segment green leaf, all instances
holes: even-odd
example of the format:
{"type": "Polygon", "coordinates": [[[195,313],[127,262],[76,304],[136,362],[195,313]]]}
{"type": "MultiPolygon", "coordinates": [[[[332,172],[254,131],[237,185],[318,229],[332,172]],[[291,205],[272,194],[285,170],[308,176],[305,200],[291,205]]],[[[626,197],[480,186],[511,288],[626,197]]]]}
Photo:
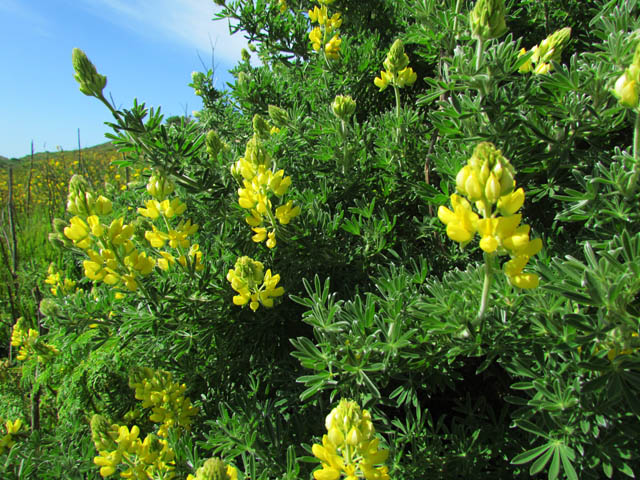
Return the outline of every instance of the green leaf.
{"type": "Polygon", "coordinates": [[[548,444],[543,445],[522,453],[513,458],[510,463],[513,464],[522,464],[527,463],[531,461],[545,452],[552,447],[548,444]]]}
{"type": "Polygon", "coordinates": [[[529,472],[531,475],[535,475],[544,469],[552,455],[553,455],[554,451],[550,444],[547,444],[547,451],[543,455],[539,456],[535,462],[530,466],[529,472]]]}
{"type": "Polygon", "coordinates": [[[560,466],[560,456],[559,447],[554,447],[553,450],[553,457],[550,466],[549,465],[548,478],[550,480],[555,480],[559,474],[560,466]]]}
{"type": "Polygon", "coordinates": [[[546,433],[543,432],[538,426],[531,422],[527,420],[523,419],[519,419],[514,422],[520,428],[541,437],[548,438],[546,433]]]}
{"type": "Polygon", "coordinates": [[[575,457],[573,450],[569,447],[565,445],[560,445],[560,456],[565,474],[569,480],[578,480],[577,474],[571,462],[575,457]]]}

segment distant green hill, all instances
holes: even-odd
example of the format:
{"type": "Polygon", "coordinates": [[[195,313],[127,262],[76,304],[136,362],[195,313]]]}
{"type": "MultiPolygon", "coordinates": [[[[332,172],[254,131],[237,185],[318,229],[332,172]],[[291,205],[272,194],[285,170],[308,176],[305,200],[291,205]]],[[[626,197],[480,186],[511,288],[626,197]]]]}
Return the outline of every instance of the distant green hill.
{"type": "MultiPolygon", "coordinates": [[[[75,154],[77,155],[78,149],[74,150],[65,150],[47,151],[34,153],[34,162],[44,159],[55,159],[64,155],[75,154]]],[[[85,153],[89,155],[99,153],[108,153],[116,150],[111,142],[106,142],[101,144],[80,149],[83,156],[85,153]]],[[[9,159],[0,155],[0,164],[4,166],[9,165],[5,162],[10,162],[9,164],[14,166],[19,165],[23,162],[31,160],[31,155],[28,154],[22,157],[14,159],[9,159]]]]}

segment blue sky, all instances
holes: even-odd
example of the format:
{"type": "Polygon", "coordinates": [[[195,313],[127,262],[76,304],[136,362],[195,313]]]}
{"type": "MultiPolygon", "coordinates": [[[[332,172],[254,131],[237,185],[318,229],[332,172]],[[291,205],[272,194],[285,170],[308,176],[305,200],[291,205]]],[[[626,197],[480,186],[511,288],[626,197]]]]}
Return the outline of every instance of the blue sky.
{"type": "Polygon", "coordinates": [[[201,103],[189,86],[192,71],[214,67],[217,88],[223,88],[231,78],[227,72],[237,61],[247,41],[240,35],[229,36],[227,20],[213,21],[214,13],[220,8],[210,0],[0,0],[0,155],[11,158],[28,155],[32,139],[35,151],[55,151],[58,146],[68,151],[77,147],[77,128],[84,147],[105,142],[104,133],[109,131],[103,122],[112,120],[108,110],[96,99],[82,95],[73,76],[71,53],[74,46],[84,50],[100,72],[108,78],[104,96],[112,95],[117,107],[130,108],[135,97],[149,106],[161,106],[164,116],[189,114],[201,108],[201,103]]]}

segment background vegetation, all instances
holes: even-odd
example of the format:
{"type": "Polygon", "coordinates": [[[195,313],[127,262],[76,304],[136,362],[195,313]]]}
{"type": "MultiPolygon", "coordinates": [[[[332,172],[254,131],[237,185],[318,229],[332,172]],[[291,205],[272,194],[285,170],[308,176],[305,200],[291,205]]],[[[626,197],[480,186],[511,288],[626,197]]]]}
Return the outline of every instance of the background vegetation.
{"type": "MultiPolygon", "coordinates": [[[[638,209],[638,110],[623,107],[611,91],[633,61],[640,26],[637,1],[506,1],[506,31],[480,42],[472,33],[469,13],[477,3],[463,0],[389,0],[324,2],[330,15],[342,14],[317,52],[308,34],[320,25],[309,12],[323,3],[308,1],[228,0],[218,17],[249,38],[252,46],[232,72],[236,80],[224,92],[213,87],[214,71],[193,74],[192,85],[205,106],[194,119],[164,120],[161,113],[136,102],[129,110],[117,110],[102,97],[101,76],[73,55],[82,92],[100,99],[113,117],[112,151],[83,152],[82,167],[75,152],[20,162],[14,169],[12,202],[2,185],[2,198],[15,219],[3,223],[1,271],[3,288],[1,343],[6,356],[0,368],[0,418],[24,421],[12,447],[0,452],[0,471],[5,478],[100,478],[100,463],[114,447],[112,424],[156,435],[174,455],[171,473],[142,472],[138,478],[210,478],[197,468],[214,455],[237,469],[239,479],[312,479],[326,416],[344,397],[370,411],[391,478],[633,478],[640,473],[640,359],[639,355],[640,229],[638,209]],[[501,271],[496,257],[485,314],[479,316],[487,259],[474,239],[464,248],[449,238],[437,212],[456,190],[458,173],[482,141],[492,142],[513,165],[517,186],[524,188],[523,220],[544,246],[525,268],[541,279],[536,289],[517,289],[501,271]],[[136,261],[122,261],[114,284],[85,265],[95,260],[71,233],[73,211],[63,212],[69,198],[104,195],[111,203],[97,215],[106,230],[87,234],[96,243],[119,217],[130,226],[136,261]],[[284,200],[301,209],[288,223],[274,222],[276,246],[255,241],[242,204],[240,159],[255,158],[292,179],[284,200]],[[262,297],[241,307],[227,275],[247,255],[278,276],[284,292],[270,309],[262,297]],[[186,395],[199,413],[182,418],[163,436],[152,398],[134,390],[150,377],[163,387],[162,409],[186,395]],[[401,38],[416,82],[399,89],[375,85],[393,42],[401,38]],[[570,39],[551,57],[544,73],[521,72],[535,45],[563,27],[571,27],[570,39]],[[177,247],[154,246],[148,232],[182,231],[187,218],[199,228],[177,247]],[[11,340],[19,316],[38,335],[22,360],[11,340]],[[139,210],[165,198],[184,201],[185,212],[153,218],[139,210]],[[348,95],[356,102],[352,115],[333,113],[336,95],[348,95]],[[338,54],[323,48],[333,34],[339,35],[338,54]],[[176,260],[167,270],[161,266],[161,247],[176,260]],[[72,173],[83,174],[88,182],[67,187],[72,173]],[[102,430],[89,423],[96,413],[108,422],[102,430]],[[128,288],[124,276],[134,275],[136,288],[128,288]],[[186,391],[163,399],[182,383],[186,391]],[[160,195],[162,181],[176,190],[160,195]]],[[[275,211],[280,195],[270,194],[275,211]]]]}

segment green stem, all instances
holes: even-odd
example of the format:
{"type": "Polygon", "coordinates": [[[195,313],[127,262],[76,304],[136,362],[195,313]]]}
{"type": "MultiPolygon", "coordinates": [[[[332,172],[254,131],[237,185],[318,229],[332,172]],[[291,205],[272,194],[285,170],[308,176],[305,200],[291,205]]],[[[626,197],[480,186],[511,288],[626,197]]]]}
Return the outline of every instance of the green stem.
{"type": "MultiPolygon", "coordinates": [[[[453,34],[455,38],[456,42],[457,41],[459,37],[458,32],[458,15],[460,14],[461,6],[461,0],[457,0],[456,2],[455,9],[455,14],[453,26],[453,34]]],[[[452,45],[451,49],[452,51],[454,47],[452,45]]]]}
{"type": "Polygon", "coordinates": [[[342,170],[343,174],[346,174],[348,165],[347,164],[348,162],[347,145],[346,124],[344,120],[341,120],[340,131],[342,138],[343,157],[342,166],[342,170]]]}
{"type": "Polygon", "coordinates": [[[484,52],[484,40],[482,37],[478,37],[477,41],[476,50],[476,61],[475,68],[476,72],[480,69],[482,56],[484,52]]]}
{"type": "Polygon", "coordinates": [[[394,83],[393,86],[395,95],[396,107],[396,120],[397,124],[396,131],[396,144],[399,140],[400,132],[400,113],[401,103],[400,98],[399,89],[394,83]]]}
{"type": "Polygon", "coordinates": [[[632,173],[627,185],[627,198],[633,197],[636,191],[638,178],[640,174],[640,112],[637,112],[634,126],[633,147],[633,162],[632,173]]]}
{"type": "Polygon", "coordinates": [[[484,279],[483,288],[480,306],[476,317],[472,324],[475,326],[477,325],[482,321],[487,307],[491,283],[492,277],[492,271],[491,264],[492,256],[485,253],[484,256],[485,263],[484,268],[484,279]]]}

